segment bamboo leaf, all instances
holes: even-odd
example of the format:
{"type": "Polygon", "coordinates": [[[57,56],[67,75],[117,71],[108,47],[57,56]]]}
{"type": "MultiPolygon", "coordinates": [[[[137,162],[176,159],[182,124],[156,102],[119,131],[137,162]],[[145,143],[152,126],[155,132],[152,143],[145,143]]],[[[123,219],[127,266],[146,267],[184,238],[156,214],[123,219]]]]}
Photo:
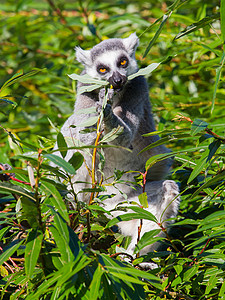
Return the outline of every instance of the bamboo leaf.
{"type": "Polygon", "coordinates": [[[193,136],[197,134],[202,131],[203,131],[207,128],[208,124],[207,122],[206,124],[206,122],[199,119],[195,119],[192,124],[191,129],[191,135],[193,135],[193,136]]]}
{"type": "Polygon", "coordinates": [[[57,144],[59,148],[60,153],[63,158],[65,158],[65,157],[67,153],[67,151],[65,150],[60,150],[60,148],[67,148],[67,144],[63,135],[60,131],[57,135],[57,144]]]}
{"type": "Polygon", "coordinates": [[[219,19],[219,14],[216,14],[210,17],[208,16],[195,23],[192,24],[186,27],[185,29],[175,36],[174,40],[176,40],[184,36],[201,28],[205,27],[205,26],[210,24],[216,20],[219,19]]]}
{"type": "Polygon", "coordinates": [[[38,229],[32,229],[29,233],[27,239],[25,253],[25,268],[26,274],[29,280],[32,277],[34,270],[40,254],[42,243],[43,237],[43,233],[38,229]]]}
{"type": "Polygon", "coordinates": [[[1,253],[0,258],[0,266],[11,257],[23,242],[23,240],[14,240],[13,242],[8,245],[8,246],[3,249],[3,253],[1,253]]]}
{"type": "Polygon", "coordinates": [[[79,127],[87,127],[92,126],[96,124],[98,120],[98,116],[94,116],[92,117],[91,117],[85,120],[80,124],[79,123],[79,127]]]}
{"type": "MultiPolygon", "coordinates": [[[[160,289],[161,289],[161,285],[160,284],[161,280],[156,276],[155,275],[150,273],[151,272],[145,272],[134,268],[121,266],[117,265],[111,265],[107,264],[106,267],[109,271],[111,274],[111,272],[119,274],[125,274],[128,276],[133,276],[137,278],[142,278],[150,281],[152,285],[160,289]]],[[[101,255],[104,257],[104,261],[105,261],[106,255],[101,255]]]]}
{"type": "Polygon", "coordinates": [[[130,209],[136,212],[135,213],[131,213],[121,214],[121,215],[116,217],[109,221],[107,225],[106,224],[106,228],[108,228],[118,223],[118,222],[134,220],[135,219],[144,219],[149,220],[153,222],[157,223],[157,219],[149,212],[137,206],[129,206],[129,210],[130,209]]]}
{"type": "Polygon", "coordinates": [[[74,73],[70,75],[68,75],[72,80],[76,80],[82,83],[90,84],[94,83],[92,84],[103,85],[107,85],[108,83],[107,81],[103,80],[95,79],[87,74],[83,75],[79,75],[74,73]]]}
{"type": "Polygon", "coordinates": [[[221,76],[222,71],[225,61],[225,51],[224,50],[222,56],[221,61],[220,63],[222,64],[216,69],[216,78],[214,88],[212,102],[211,110],[211,114],[212,114],[214,109],[216,96],[217,91],[219,83],[221,76]]]}
{"type": "Polygon", "coordinates": [[[116,127],[118,128],[113,128],[110,132],[105,135],[104,136],[101,140],[100,143],[108,143],[112,141],[116,138],[123,132],[123,127],[121,126],[116,127]]]}
{"type": "Polygon", "coordinates": [[[1,88],[1,90],[5,89],[5,88],[10,86],[11,85],[22,79],[26,79],[26,78],[34,75],[41,71],[46,70],[44,69],[39,69],[37,68],[33,70],[25,74],[24,75],[22,70],[17,72],[17,73],[12,76],[9,80],[7,80],[1,88]]]}
{"type": "Polygon", "coordinates": [[[90,285],[89,289],[85,295],[86,297],[87,295],[88,299],[95,300],[99,299],[99,290],[101,286],[101,279],[104,272],[100,265],[98,265],[98,266],[94,273],[93,278],[90,285]]]}
{"type": "Polygon", "coordinates": [[[17,186],[7,182],[0,182],[0,191],[2,191],[8,193],[14,193],[28,198],[30,202],[31,201],[36,202],[36,199],[26,190],[19,186],[17,186]]]}
{"type": "Polygon", "coordinates": [[[168,18],[170,17],[171,13],[168,15],[163,15],[161,24],[160,25],[155,34],[153,38],[148,45],[144,53],[143,58],[145,58],[155,42],[159,36],[168,18]]]}
{"type": "Polygon", "coordinates": [[[96,113],[96,107],[94,106],[86,108],[83,109],[80,109],[74,112],[75,115],[86,114],[96,113]]]}
{"type": "Polygon", "coordinates": [[[84,159],[83,155],[79,152],[75,152],[71,158],[70,158],[69,162],[73,167],[76,171],[81,167],[84,161],[84,159]]]}
{"type": "Polygon", "coordinates": [[[206,182],[198,189],[191,195],[191,198],[197,197],[195,196],[197,195],[203,190],[208,187],[209,187],[222,180],[224,180],[225,176],[225,170],[223,171],[212,178],[211,178],[206,182]]]}
{"type": "Polygon", "coordinates": [[[156,229],[148,232],[145,232],[138,243],[135,248],[134,253],[137,253],[142,249],[147,246],[156,242],[165,239],[162,237],[157,237],[157,236],[161,231],[161,229],[156,229]]]}
{"type": "Polygon", "coordinates": [[[50,183],[44,182],[42,182],[42,188],[46,191],[44,192],[49,193],[53,196],[50,199],[52,205],[66,221],[67,222],[69,223],[69,218],[66,205],[62,198],[62,197],[54,185],[50,183]]]}
{"type": "Polygon", "coordinates": [[[89,85],[80,87],[78,90],[77,95],[79,95],[86,92],[90,92],[94,90],[100,89],[102,86],[102,85],[95,84],[93,85],[89,85]]]}
{"type": "Polygon", "coordinates": [[[208,165],[207,160],[208,155],[209,151],[206,151],[198,161],[196,164],[195,168],[192,171],[189,177],[187,184],[188,184],[195,179],[204,168],[205,167],[208,165]]]}
{"type": "Polygon", "coordinates": [[[161,63],[153,63],[148,66],[139,70],[139,71],[129,76],[128,75],[128,80],[131,80],[139,76],[147,76],[151,74],[160,64],[161,63]]]}
{"type": "Polygon", "coordinates": [[[52,161],[53,163],[62,168],[68,173],[71,174],[75,174],[76,172],[72,165],[66,161],[62,158],[56,155],[52,154],[44,154],[43,156],[48,159],[52,161]]]}
{"type": "Polygon", "coordinates": [[[71,250],[68,246],[68,240],[63,234],[65,231],[62,232],[57,228],[53,226],[49,226],[49,228],[53,236],[58,249],[59,249],[60,255],[61,255],[62,263],[65,265],[73,261],[74,257],[72,254],[71,250]]]}
{"type": "Polygon", "coordinates": [[[221,0],[220,11],[221,27],[221,29],[223,41],[225,44],[225,0],[221,0]]]}
{"type": "Polygon", "coordinates": [[[211,276],[210,277],[208,281],[206,286],[205,295],[208,295],[215,286],[216,286],[217,282],[217,274],[215,274],[211,276]]]}

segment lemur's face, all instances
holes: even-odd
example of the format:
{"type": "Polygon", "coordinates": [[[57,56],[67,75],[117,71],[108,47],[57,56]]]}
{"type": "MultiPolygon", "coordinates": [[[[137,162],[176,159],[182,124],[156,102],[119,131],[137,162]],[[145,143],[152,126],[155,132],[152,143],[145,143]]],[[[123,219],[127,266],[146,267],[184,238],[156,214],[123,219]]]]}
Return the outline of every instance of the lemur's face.
{"type": "Polygon", "coordinates": [[[80,48],[76,48],[76,52],[77,60],[81,62],[85,67],[87,74],[94,78],[103,79],[108,81],[112,85],[115,90],[121,90],[127,80],[127,76],[131,75],[137,71],[137,64],[135,58],[135,51],[138,44],[138,39],[135,33],[131,35],[131,36],[125,39],[112,39],[106,40],[100,43],[95,46],[90,50],[83,50],[80,48]]]}
{"type": "Polygon", "coordinates": [[[127,80],[127,76],[135,72],[137,68],[135,65],[135,70],[132,70],[132,66],[133,64],[132,59],[125,51],[119,50],[114,50],[110,51],[107,51],[98,56],[94,62],[92,67],[87,67],[86,70],[89,75],[95,78],[104,79],[108,81],[112,85],[114,89],[121,89],[127,80]]]}

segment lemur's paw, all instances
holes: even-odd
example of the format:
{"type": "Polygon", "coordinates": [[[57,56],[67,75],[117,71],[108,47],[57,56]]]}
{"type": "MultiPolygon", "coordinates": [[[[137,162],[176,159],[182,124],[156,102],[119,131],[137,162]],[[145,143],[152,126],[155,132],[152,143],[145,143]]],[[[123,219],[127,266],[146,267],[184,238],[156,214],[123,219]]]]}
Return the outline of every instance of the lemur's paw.
{"type": "Polygon", "coordinates": [[[108,118],[112,112],[112,108],[110,104],[106,104],[106,106],[103,111],[103,114],[104,118],[108,118]]]}
{"type": "Polygon", "coordinates": [[[103,103],[104,100],[106,96],[107,96],[107,101],[111,101],[115,92],[115,90],[110,88],[107,91],[107,95],[106,94],[106,90],[107,89],[103,88],[101,90],[100,88],[99,95],[99,102],[102,103],[103,103]]]}
{"type": "MultiPolygon", "coordinates": [[[[106,104],[106,106],[103,111],[103,116],[104,118],[108,118],[112,111],[111,105],[110,104],[106,104]]],[[[96,101],[96,105],[95,103],[97,113],[100,114],[102,110],[102,103],[99,102],[101,101],[97,102],[96,101]]]]}

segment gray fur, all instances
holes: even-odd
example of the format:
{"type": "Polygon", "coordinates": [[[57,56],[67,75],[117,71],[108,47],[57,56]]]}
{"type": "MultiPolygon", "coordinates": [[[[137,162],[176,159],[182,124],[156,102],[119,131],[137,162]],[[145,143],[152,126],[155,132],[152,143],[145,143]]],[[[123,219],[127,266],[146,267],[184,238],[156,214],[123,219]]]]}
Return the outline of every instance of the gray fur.
{"type": "MultiPolygon", "coordinates": [[[[146,161],[151,157],[157,154],[170,152],[165,146],[161,145],[139,154],[142,149],[160,138],[156,135],[143,138],[143,134],[155,131],[155,127],[151,110],[148,92],[148,86],[144,77],[140,76],[122,85],[119,91],[111,91],[112,95],[111,104],[107,104],[104,114],[103,122],[104,126],[103,136],[120,125],[123,129],[123,133],[109,143],[122,146],[132,149],[131,153],[122,148],[104,148],[105,161],[105,165],[103,170],[104,178],[103,184],[113,182],[112,176],[115,170],[144,172],[146,161]]],[[[136,33],[125,39],[110,39],[102,42],[94,47],[90,50],[82,50],[80,47],[76,48],[76,54],[77,60],[83,64],[85,68],[83,74],[87,73],[95,78],[110,80],[115,74],[125,76],[135,73],[138,69],[135,57],[135,51],[139,43],[136,33]],[[122,56],[128,57],[129,63],[126,68],[118,67],[117,59],[122,56]],[[105,74],[99,74],[96,69],[102,59],[103,64],[108,66],[109,71],[105,74]]],[[[167,159],[156,164],[149,170],[147,177],[146,191],[148,195],[149,206],[148,210],[160,218],[165,208],[166,210],[161,221],[163,222],[168,218],[175,217],[179,206],[178,188],[175,182],[162,179],[168,174],[171,164],[171,160],[167,159]],[[175,196],[176,200],[172,201],[175,196]]],[[[75,145],[85,144],[90,145],[94,144],[96,137],[96,131],[85,134],[80,133],[82,129],[79,125],[89,118],[99,113],[91,114],[75,114],[78,110],[94,106],[101,107],[104,90],[100,90],[81,94],[76,99],[74,111],[70,118],[66,121],[61,130],[62,134],[75,145]],[[77,128],[70,128],[73,124],[77,128]]],[[[125,200],[119,191],[128,196],[128,202],[133,201],[138,202],[138,196],[142,191],[138,188],[134,189],[132,184],[128,183],[134,181],[134,176],[138,173],[125,173],[122,178],[127,184],[109,185],[105,194],[115,194],[115,196],[104,201],[103,205],[109,210],[115,208],[114,207],[125,200]]],[[[86,187],[91,187],[91,178],[84,163],[73,179],[75,191],[78,193],[79,200],[88,202],[90,194],[79,192],[86,187]],[[85,183],[76,183],[76,181],[82,181],[85,183]]],[[[132,242],[128,249],[131,254],[135,246],[139,221],[132,221],[119,223],[120,230],[126,235],[132,235],[132,242]]],[[[142,230],[142,234],[156,228],[152,222],[144,221],[144,225],[142,230]]],[[[83,154],[85,158],[86,165],[91,169],[91,157],[86,150],[83,154]]],[[[143,254],[153,250],[157,247],[152,245],[142,250],[143,254]]],[[[68,161],[76,150],[69,150],[65,159],[68,161]]],[[[112,212],[113,217],[121,214],[121,211],[116,211],[112,212]]],[[[99,180],[101,174],[97,171],[96,176],[99,180]]],[[[84,84],[78,83],[78,89],[84,84]]],[[[168,226],[169,222],[165,222],[164,226],[168,226]]]]}

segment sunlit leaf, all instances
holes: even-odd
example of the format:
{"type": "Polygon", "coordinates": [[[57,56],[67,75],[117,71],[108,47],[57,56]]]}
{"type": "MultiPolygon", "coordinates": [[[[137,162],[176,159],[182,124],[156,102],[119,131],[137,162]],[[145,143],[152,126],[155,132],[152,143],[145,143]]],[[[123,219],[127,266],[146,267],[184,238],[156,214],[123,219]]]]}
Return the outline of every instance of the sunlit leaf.
{"type": "Polygon", "coordinates": [[[32,277],[34,270],[35,267],[39,257],[41,249],[43,237],[43,234],[41,230],[35,229],[37,230],[31,230],[28,235],[26,243],[25,256],[25,269],[27,277],[30,278],[32,277]]]}
{"type": "Polygon", "coordinates": [[[70,174],[75,174],[76,172],[72,165],[66,161],[62,158],[56,155],[52,154],[44,154],[43,156],[51,161],[58,166],[62,168],[67,172],[70,174]]]}

